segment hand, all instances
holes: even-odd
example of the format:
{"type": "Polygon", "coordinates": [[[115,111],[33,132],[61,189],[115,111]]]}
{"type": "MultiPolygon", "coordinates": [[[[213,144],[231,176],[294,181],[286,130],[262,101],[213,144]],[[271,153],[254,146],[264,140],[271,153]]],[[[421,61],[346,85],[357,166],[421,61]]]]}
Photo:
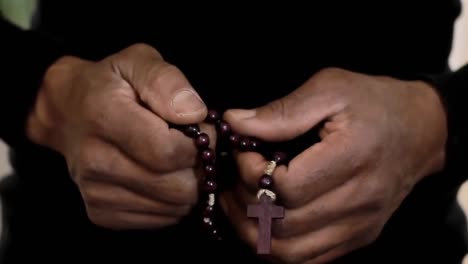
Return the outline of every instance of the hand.
{"type": "MultiPolygon", "coordinates": [[[[206,107],[179,69],[164,61],[160,54],[149,46],[137,44],[98,62],[91,62],[72,57],[63,57],[48,69],[27,124],[27,133],[32,141],[55,150],[65,157],[72,177],[78,186],[84,200],[89,218],[97,225],[113,229],[132,228],[158,228],[174,224],[189,212],[197,200],[197,180],[193,169],[196,159],[196,149],[192,140],[179,131],[168,127],[168,122],[179,124],[199,123],[205,118],[207,111],[206,107]]],[[[209,129],[212,139],[213,129],[209,129]]]]}
{"type": "MultiPolygon", "coordinates": [[[[444,166],[444,149],[446,137],[446,117],[439,98],[433,89],[423,82],[415,81],[402,81],[386,77],[374,77],[338,69],[327,69],[318,73],[296,90],[287,96],[255,110],[229,110],[224,116],[236,132],[270,141],[283,141],[290,140],[306,132],[323,121],[323,125],[320,129],[320,142],[310,147],[292,159],[287,167],[279,166],[274,173],[275,189],[286,208],[285,217],[273,224],[272,259],[288,263],[325,263],[374,241],[378,236],[386,222],[419,180],[439,170],[444,166]]],[[[255,219],[246,219],[246,205],[256,202],[257,183],[267,162],[256,153],[240,153],[237,158],[243,182],[233,191],[222,194],[221,204],[240,234],[252,247],[256,246],[257,232],[255,219]]]]}

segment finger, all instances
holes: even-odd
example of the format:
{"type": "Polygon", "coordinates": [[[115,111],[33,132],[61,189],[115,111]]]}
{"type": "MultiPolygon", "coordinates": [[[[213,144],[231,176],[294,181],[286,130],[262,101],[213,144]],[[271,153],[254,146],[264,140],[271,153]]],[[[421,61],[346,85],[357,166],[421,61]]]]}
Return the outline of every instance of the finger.
{"type": "Polygon", "coordinates": [[[258,108],[245,110],[246,109],[233,109],[226,111],[224,118],[232,127],[234,131],[243,135],[256,137],[268,141],[283,141],[290,140],[308,131],[322,121],[333,115],[341,110],[342,106],[327,90],[317,86],[312,78],[290,94],[258,108]]]}
{"type": "Polygon", "coordinates": [[[359,180],[347,181],[343,186],[333,189],[317,198],[311,202],[301,207],[293,209],[286,209],[284,218],[276,220],[273,224],[272,233],[276,238],[281,239],[291,238],[312,231],[321,229],[330,224],[345,218],[355,217],[368,218],[367,223],[371,223],[371,215],[375,215],[376,211],[381,210],[381,206],[379,204],[381,201],[380,197],[384,197],[386,194],[376,194],[373,190],[368,190],[361,185],[359,180]]]}
{"type": "Polygon", "coordinates": [[[357,218],[347,218],[331,223],[322,229],[307,233],[288,239],[272,239],[272,255],[276,258],[289,263],[303,263],[309,260],[318,258],[326,255],[331,258],[334,255],[329,253],[344,246],[344,245],[351,244],[357,244],[357,241],[363,240],[363,234],[365,234],[367,226],[365,219],[359,217],[357,218]]]}
{"type": "MultiPolygon", "coordinates": [[[[360,218],[346,218],[332,223],[321,229],[306,233],[287,239],[278,239],[273,237],[271,241],[271,257],[286,263],[303,263],[308,260],[313,259],[326,254],[348,243],[356,245],[355,240],[359,242],[365,240],[365,236],[360,234],[364,234],[367,227],[366,219],[360,218]]],[[[244,207],[238,203],[233,192],[224,192],[220,198],[220,203],[227,216],[233,224],[236,231],[242,240],[252,248],[256,248],[258,236],[258,228],[257,219],[250,219],[246,217],[246,212],[244,207]]]]}
{"type": "Polygon", "coordinates": [[[200,97],[181,71],[176,67],[166,62],[158,52],[150,46],[143,44],[138,44],[130,47],[117,54],[110,59],[112,66],[135,90],[143,102],[148,105],[151,110],[165,120],[175,124],[184,124],[199,123],[205,119],[207,112],[207,108],[200,97]]]}
{"type": "Polygon", "coordinates": [[[246,212],[247,212],[246,208],[239,204],[236,200],[234,192],[230,191],[226,191],[221,194],[219,198],[221,208],[222,208],[230,222],[232,223],[235,231],[243,241],[247,244],[252,248],[255,248],[257,244],[256,240],[258,235],[256,229],[255,223],[246,217],[246,212]]]}
{"type": "Polygon", "coordinates": [[[369,244],[374,241],[376,236],[371,232],[367,232],[369,233],[359,236],[355,237],[349,240],[334,248],[329,250],[323,254],[309,260],[304,263],[307,264],[317,264],[328,263],[331,261],[336,260],[342,257],[351,252],[361,248],[369,244]]]}
{"type": "MultiPolygon", "coordinates": [[[[303,207],[292,209],[285,208],[285,218],[275,220],[272,224],[272,235],[276,238],[281,239],[285,239],[297,236],[304,233],[323,228],[330,223],[346,217],[369,213],[370,208],[366,208],[366,204],[360,204],[355,201],[357,197],[351,197],[345,194],[340,190],[338,191],[334,190],[303,207]]],[[[237,184],[233,197],[240,207],[247,211],[247,205],[258,203],[258,199],[255,194],[251,192],[242,184],[237,184]]]]}
{"type": "Polygon", "coordinates": [[[285,202],[289,208],[297,208],[306,204],[332,189],[337,188],[348,180],[361,173],[364,169],[364,165],[367,158],[362,151],[362,147],[357,144],[354,136],[345,132],[336,132],[327,136],[320,142],[305,150],[290,161],[286,171],[275,171],[274,175],[277,188],[280,188],[285,202]]]}
{"type": "Polygon", "coordinates": [[[170,204],[183,206],[196,203],[198,195],[197,190],[197,179],[192,168],[181,170],[168,174],[163,174],[151,171],[135,162],[114,146],[98,139],[88,140],[84,145],[80,152],[76,164],[71,164],[72,170],[72,175],[83,181],[99,181],[123,187],[150,199],[170,204]]]}
{"type": "Polygon", "coordinates": [[[354,243],[346,243],[344,244],[332,249],[317,257],[309,260],[304,263],[305,264],[321,264],[330,263],[330,262],[339,258],[351,252],[356,249],[360,248],[362,245],[354,243]]]}
{"type": "Polygon", "coordinates": [[[187,215],[191,209],[190,205],[175,205],[166,203],[159,200],[155,200],[134,192],[124,187],[97,180],[95,181],[88,181],[80,187],[80,191],[87,206],[103,210],[108,210],[118,212],[125,212],[135,214],[160,216],[169,217],[181,217],[187,215]]]}
{"type": "Polygon", "coordinates": [[[166,122],[146,109],[142,107],[129,98],[123,97],[109,98],[115,102],[104,104],[100,110],[100,115],[95,118],[98,134],[118,147],[134,160],[155,171],[165,172],[194,166],[196,159],[196,148],[192,140],[178,130],[170,128],[166,122]]]}
{"type": "MultiPolygon", "coordinates": [[[[239,168],[240,177],[243,183],[250,194],[255,195],[260,187],[259,185],[260,179],[265,173],[265,169],[267,168],[268,162],[263,156],[257,153],[251,152],[239,152],[241,153],[236,153],[235,157],[239,168]]],[[[276,183],[275,178],[276,180],[275,174],[286,174],[288,169],[287,166],[281,165],[276,167],[274,171],[272,176],[273,180],[273,189],[280,197],[283,192],[281,185],[276,183]]]]}
{"type": "Polygon", "coordinates": [[[92,222],[98,226],[110,229],[120,230],[127,229],[148,229],[152,228],[157,229],[171,225],[176,224],[179,220],[179,218],[173,217],[161,216],[157,216],[149,214],[140,214],[128,212],[105,210],[107,209],[102,210],[98,208],[89,207],[91,208],[87,208],[87,213],[89,218],[92,222]]]}

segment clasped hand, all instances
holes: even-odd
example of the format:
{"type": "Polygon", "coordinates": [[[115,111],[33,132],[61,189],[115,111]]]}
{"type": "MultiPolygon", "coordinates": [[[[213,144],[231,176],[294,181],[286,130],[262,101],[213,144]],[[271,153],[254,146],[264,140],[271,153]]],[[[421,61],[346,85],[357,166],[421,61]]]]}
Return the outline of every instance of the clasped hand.
{"type": "MultiPolygon", "coordinates": [[[[320,124],[320,142],[310,147],[292,159],[287,167],[279,166],[274,175],[276,190],[286,208],[285,218],[276,222],[273,227],[272,260],[290,263],[324,263],[370,243],[378,236],[385,224],[417,182],[444,167],[444,148],[446,137],[446,121],[442,105],[435,91],[424,82],[399,80],[388,77],[370,76],[339,69],[326,69],[319,72],[287,96],[256,109],[226,111],[225,118],[236,132],[268,141],[286,141],[298,137],[320,124]]],[[[138,44],[97,62],[91,62],[72,57],[62,58],[49,68],[27,123],[27,134],[32,141],[61,153],[65,157],[72,178],[81,192],[90,220],[103,227],[116,229],[145,228],[160,228],[177,223],[182,217],[188,214],[197,200],[196,150],[192,141],[177,130],[169,129],[168,122],[179,124],[202,123],[208,110],[180,69],[166,62],[158,52],[149,46],[138,44]]],[[[257,182],[267,162],[258,154],[247,152],[236,155],[242,178],[235,189],[221,194],[222,207],[241,237],[255,249],[257,230],[255,221],[246,217],[246,205],[256,201],[257,182]]],[[[214,127],[202,126],[211,138],[215,138],[214,127]]]]}
{"type": "MultiPolygon", "coordinates": [[[[320,142],[310,147],[292,159],[287,167],[279,167],[274,175],[276,189],[286,207],[285,218],[276,221],[273,227],[272,259],[288,263],[325,263],[372,242],[377,238],[385,224],[417,182],[444,167],[446,131],[445,116],[440,100],[434,90],[425,83],[416,81],[402,81],[387,77],[374,77],[339,69],[326,69],[311,77],[307,82],[287,96],[257,109],[245,110],[231,110],[226,113],[226,119],[239,133],[271,141],[283,141],[292,139],[309,131],[312,127],[323,124],[319,131],[320,142]]],[[[258,180],[267,161],[256,153],[240,153],[237,157],[242,179],[235,190],[222,195],[222,205],[243,239],[255,247],[257,229],[254,221],[245,217],[245,206],[256,201],[255,193],[258,180]]]]}

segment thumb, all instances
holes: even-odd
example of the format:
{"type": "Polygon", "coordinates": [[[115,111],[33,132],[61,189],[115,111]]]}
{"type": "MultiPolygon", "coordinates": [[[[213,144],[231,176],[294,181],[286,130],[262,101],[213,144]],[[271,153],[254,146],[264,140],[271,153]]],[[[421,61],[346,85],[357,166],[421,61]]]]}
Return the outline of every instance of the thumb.
{"type": "Polygon", "coordinates": [[[306,84],[283,98],[278,99],[258,108],[252,109],[231,109],[225,112],[224,118],[232,127],[235,132],[243,135],[256,137],[266,141],[285,141],[293,139],[307,132],[323,120],[327,118],[336,112],[336,108],[327,102],[327,96],[320,94],[314,90],[311,86],[306,84]]]}
{"type": "Polygon", "coordinates": [[[140,100],[148,106],[152,111],[163,119],[171,123],[181,125],[185,124],[198,123],[204,120],[207,114],[207,109],[204,103],[198,94],[193,88],[182,72],[176,67],[166,62],[156,49],[144,44],[136,44],[118,53],[112,60],[112,65],[118,72],[132,87],[138,95],[140,100]]]}

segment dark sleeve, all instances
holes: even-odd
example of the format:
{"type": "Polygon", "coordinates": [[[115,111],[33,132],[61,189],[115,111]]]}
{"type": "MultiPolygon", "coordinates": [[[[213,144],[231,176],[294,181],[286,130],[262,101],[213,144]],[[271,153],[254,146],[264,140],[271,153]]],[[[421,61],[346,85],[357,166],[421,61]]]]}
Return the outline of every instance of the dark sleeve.
{"type": "Polygon", "coordinates": [[[468,115],[466,114],[468,107],[468,65],[465,66],[454,72],[449,72],[434,76],[430,76],[426,79],[436,88],[443,102],[447,114],[448,130],[448,137],[446,147],[446,164],[443,175],[444,179],[440,179],[440,183],[444,184],[447,189],[456,190],[462,183],[468,179],[468,115]]]}
{"type": "Polygon", "coordinates": [[[2,69],[0,75],[1,79],[0,108],[0,138],[13,148],[17,147],[27,142],[24,130],[27,116],[34,102],[45,71],[55,60],[65,54],[60,44],[52,39],[37,32],[23,30],[17,27],[3,19],[0,19],[0,33],[1,37],[0,46],[0,69],[2,69]]]}

